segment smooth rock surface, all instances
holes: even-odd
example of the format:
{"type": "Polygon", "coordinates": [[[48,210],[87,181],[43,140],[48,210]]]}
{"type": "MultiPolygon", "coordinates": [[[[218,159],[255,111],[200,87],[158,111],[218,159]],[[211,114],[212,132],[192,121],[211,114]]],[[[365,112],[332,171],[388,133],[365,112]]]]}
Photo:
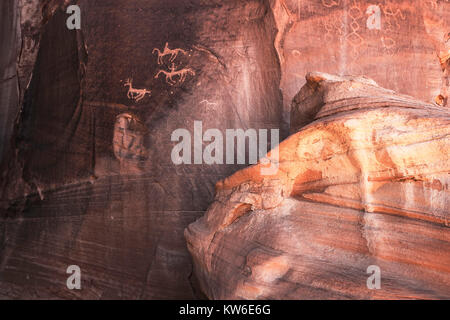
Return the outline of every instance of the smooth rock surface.
{"type": "Polygon", "coordinates": [[[293,98],[305,83],[305,73],[315,70],[332,74],[365,76],[375,80],[379,85],[427,102],[438,102],[443,105],[447,105],[449,88],[448,72],[441,68],[443,62],[448,61],[450,52],[450,1],[444,0],[381,0],[377,1],[355,0],[272,0],[271,4],[278,30],[275,46],[279,55],[282,73],[280,87],[283,93],[285,124],[289,125],[290,104],[293,98]]]}
{"type": "Polygon", "coordinates": [[[205,215],[186,229],[185,234],[202,290],[210,299],[371,299],[450,298],[450,194],[449,189],[450,113],[447,109],[424,103],[379,87],[374,81],[363,78],[341,77],[320,73],[311,73],[306,77],[307,82],[296,97],[292,106],[293,134],[267,155],[273,165],[278,163],[279,169],[275,175],[264,175],[261,170],[268,164],[259,164],[240,171],[217,184],[215,200],[205,215]],[[366,284],[368,267],[374,265],[381,269],[381,290],[369,290],[366,284]]]}
{"type": "MultiPolygon", "coordinates": [[[[189,298],[202,296],[195,287],[191,261],[183,235],[184,228],[202,215],[214,198],[214,184],[244,166],[238,165],[197,165],[175,166],[171,160],[171,133],[179,127],[191,131],[195,120],[202,120],[204,129],[281,128],[281,138],[288,136],[292,100],[305,83],[305,73],[310,70],[369,76],[385,87],[443,106],[448,105],[449,71],[449,0],[412,1],[406,0],[380,0],[380,30],[367,2],[362,0],[93,0],[2,0],[0,7],[1,26],[0,43],[0,158],[3,162],[0,181],[0,298],[78,298],[82,299],[121,298],[189,298]],[[67,265],[79,264],[83,272],[83,292],[69,291],[65,286],[67,265]],[[65,9],[70,2],[80,4],[82,27],[79,31],[67,30],[65,9]],[[140,100],[129,98],[125,84],[129,77],[134,89],[148,90],[140,100]],[[155,78],[160,69],[169,72],[172,67],[185,70],[185,82],[176,74],[174,83],[163,73],[155,78]],[[158,61],[158,50],[163,53],[166,44],[173,52],[158,61]]],[[[309,123],[316,111],[307,109],[294,111],[292,124],[309,123]]],[[[272,195],[265,202],[276,202],[278,198],[272,195]]]]}
{"type": "Polygon", "coordinates": [[[201,216],[213,199],[215,183],[244,166],[240,165],[175,165],[171,159],[171,150],[179,142],[171,141],[171,134],[178,128],[187,129],[193,137],[194,121],[202,121],[203,129],[280,128],[282,103],[279,85],[280,73],[274,43],[276,31],[272,13],[267,1],[215,1],[79,0],[82,16],[81,30],[69,30],[66,26],[67,15],[61,1],[35,2],[43,12],[37,57],[16,128],[11,155],[2,177],[4,210],[0,222],[0,298],[157,299],[184,299],[201,297],[193,285],[191,260],[182,234],[186,226],[201,216]],[[82,269],[82,291],[69,291],[66,286],[66,268],[77,264],[82,269]],[[183,80],[179,73],[172,78],[167,76],[172,67],[185,72],[183,80]],[[141,99],[128,89],[149,90],[141,99]],[[171,53],[160,56],[166,46],[171,53]]]}

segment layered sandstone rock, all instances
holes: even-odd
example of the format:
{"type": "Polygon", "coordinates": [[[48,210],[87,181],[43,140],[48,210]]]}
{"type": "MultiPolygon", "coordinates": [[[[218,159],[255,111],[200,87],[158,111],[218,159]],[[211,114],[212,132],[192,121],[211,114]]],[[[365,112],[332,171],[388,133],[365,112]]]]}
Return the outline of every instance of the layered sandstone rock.
{"type": "Polygon", "coordinates": [[[280,58],[282,74],[280,86],[284,99],[284,120],[289,124],[290,104],[300,87],[305,84],[304,75],[311,70],[341,75],[364,75],[373,79],[382,86],[414,97],[427,102],[437,101],[443,105],[447,104],[447,98],[449,87],[448,73],[441,68],[442,59],[449,54],[450,10],[450,1],[444,0],[379,0],[375,1],[357,0],[270,0],[279,32],[274,43],[280,58]]]}
{"type": "Polygon", "coordinates": [[[2,44],[0,51],[0,101],[1,105],[0,112],[0,162],[5,159],[10,151],[11,139],[13,137],[14,125],[21,107],[25,92],[29,84],[39,48],[40,39],[42,31],[41,27],[44,22],[48,20],[57,8],[65,6],[71,1],[67,0],[5,0],[0,3],[1,29],[0,37],[2,44]]]}
{"type": "Polygon", "coordinates": [[[291,117],[293,134],[267,155],[271,163],[279,166],[278,173],[264,176],[260,170],[268,164],[258,164],[236,173],[216,185],[216,198],[205,215],[186,229],[185,234],[201,287],[209,298],[219,299],[390,298],[450,298],[450,231],[448,221],[450,217],[450,195],[449,191],[450,111],[439,106],[424,103],[379,87],[374,81],[363,78],[346,78],[313,72],[306,77],[307,82],[294,100],[291,117]],[[378,266],[381,271],[381,290],[371,290],[367,288],[368,266],[378,266]]]}
{"type": "MultiPolygon", "coordinates": [[[[281,137],[287,137],[291,101],[305,82],[304,74],[311,69],[340,74],[365,74],[385,87],[445,106],[448,100],[448,41],[450,2],[445,0],[419,1],[413,5],[409,0],[381,0],[372,5],[363,0],[131,0],[94,1],[90,0],[2,0],[0,6],[0,157],[3,161],[0,184],[0,298],[191,298],[195,296],[191,283],[191,262],[182,233],[186,226],[201,216],[213,199],[214,183],[243,167],[236,165],[174,165],[171,160],[171,133],[180,127],[192,131],[194,121],[202,121],[204,128],[233,129],[282,128],[281,137]],[[81,265],[84,291],[67,291],[65,269],[71,264],[81,265]],[[65,8],[71,2],[81,6],[81,30],[67,30],[65,8]],[[163,73],[155,77],[161,69],[169,73],[172,67],[186,70],[185,82],[175,76],[175,84],[163,73]],[[132,88],[149,90],[142,99],[129,99],[125,85],[129,77],[132,88]],[[160,62],[157,49],[163,52],[167,42],[167,49],[177,50],[177,57],[165,56],[160,62]],[[375,17],[379,11],[381,22],[375,17]]],[[[299,126],[315,117],[314,105],[312,109],[293,111],[293,124],[299,126]]],[[[265,202],[277,201],[277,197],[267,196],[265,202]]]]}
{"type": "MultiPolygon", "coordinates": [[[[17,121],[11,154],[2,172],[0,220],[0,298],[153,299],[196,298],[191,279],[192,266],[183,235],[185,227],[201,216],[213,199],[215,183],[244,166],[240,165],[174,165],[170,154],[176,142],[171,140],[172,133],[180,127],[193,133],[193,121],[202,121],[204,129],[279,128],[282,102],[278,84],[280,75],[276,52],[273,46],[276,32],[273,15],[267,2],[262,0],[128,1],[74,1],[81,7],[81,30],[68,30],[65,1],[25,0],[14,5],[17,10],[25,12],[36,10],[29,25],[31,35],[37,33],[36,42],[30,42],[30,48],[38,50],[31,79],[17,121]],[[79,265],[82,272],[82,291],[68,290],[66,286],[68,265],[79,265]],[[131,90],[147,90],[142,99],[131,90]],[[173,68],[183,72],[170,77],[173,68]]],[[[24,55],[32,62],[34,52],[24,50],[24,55]]],[[[13,108],[14,101],[10,99],[3,105],[13,108]]]]}

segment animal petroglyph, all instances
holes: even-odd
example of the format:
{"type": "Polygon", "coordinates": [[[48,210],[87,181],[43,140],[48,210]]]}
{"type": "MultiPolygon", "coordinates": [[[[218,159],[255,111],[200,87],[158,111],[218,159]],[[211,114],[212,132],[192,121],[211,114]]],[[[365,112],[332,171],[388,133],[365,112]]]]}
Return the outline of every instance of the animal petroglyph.
{"type": "Polygon", "coordinates": [[[217,103],[215,102],[211,102],[208,100],[205,99],[201,101],[200,104],[204,104],[203,103],[209,106],[217,106],[217,103]]]}
{"type": "Polygon", "coordinates": [[[146,94],[151,94],[151,91],[146,89],[137,89],[132,87],[132,79],[126,79],[124,86],[128,86],[129,87],[127,95],[128,98],[136,101],[137,102],[138,102],[144,98],[146,94]]]}
{"type": "Polygon", "coordinates": [[[162,74],[164,74],[166,78],[166,83],[173,86],[174,85],[178,83],[181,84],[184,82],[189,74],[193,76],[195,75],[195,71],[190,68],[186,68],[178,70],[177,71],[174,63],[172,63],[170,67],[170,71],[168,72],[164,70],[160,70],[155,76],[155,78],[157,78],[162,74]],[[174,78],[178,77],[178,81],[174,79],[174,78]]]}
{"type": "Polygon", "coordinates": [[[168,43],[167,41],[162,52],[157,48],[154,48],[152,53],[154,54],[157,53],[158,55],[158,64],[161,65],[164,63],[164,58],[165,56],[169,56],[169,62],[173,62],[181,52],[183,54],[187,54],[188,53],[184,50],[179,48],[174,49],[170,49],[168,43]]]}
{"type": "Polygon", "coordinates": [[[211,101],[205,99],[201,101],[200,104],[203,104],[206,108],[209,111],[214,110],[218,105],[218,103],[214,102],[209,102],[211,101]]]}

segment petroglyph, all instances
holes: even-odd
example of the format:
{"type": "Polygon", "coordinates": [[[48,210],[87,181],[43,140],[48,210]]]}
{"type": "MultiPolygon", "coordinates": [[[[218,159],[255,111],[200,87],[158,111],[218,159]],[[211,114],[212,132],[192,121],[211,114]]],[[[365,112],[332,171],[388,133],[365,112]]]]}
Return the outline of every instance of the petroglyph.
{"type": "Polygon", "coordinates": [[[360,32],[361,27],[358,21],[363,17],[363,13],[358,2],[355,0],[353,0],[350,8],[348,14],[351,20],[350,24],[351,32],[346,36],[346,40],[352,47],[353,55],[355,59],[358,57],[361,52],[360,48],[364,42],[364,38],[360,35],[359,30],[360,32]]]}
{"type": "Polygon", "coordinates": [[[146,89],[137,89],[132,87],[132,81],[134,80],[127,78],[124,84],[124,85],[129,87],[127,94],[127,97],[132,100],[134,100],[137,102],[138,102],[144,98],[146,94],[150,95],[151,93],[151,91],[146,89]]]}
{"type": "Polygon", "coordinates": [[[218,103],[216,102],[210,102],[209,100],[205,99],[201,101],[200,104],[204,106],[207,111],[210,112],[215,111],[217,109],[218,103]]]}
{"type": "Polygon", "coordinates": [[[186,79],[189,74],[193,76],[195,75],[195,71],[190,68],[185,68],[178,70],[177,71],[174,63],[172,63],[170,67],[170,71],[168,72],[164,70],[159,70],[159,71],[155,76],[155,78],[157,78],[162,74],[164,74],[166,78],[166,83],[172,86],[178,83],[178,84],[182,84],[186,79]],[[178,77],[178,81],[174,79],[174,78],[178,77]]]}
{"type": "Polygon", "coordinates": [[[200,104],[205,104],[209,107],[212,106],[216,106],[219,104],[215,102],[209,102],[211,101],[205,99],[201,101],[200,104]]]}
{"type": "Polygon", "coordinates": [[[393,32],[397,30],[401,27],[400,23],[400,19],[401,20],[405,21],[406,17],[402,11],[398,8],[394,11],[393,4],[392,2],[386,0],[386,4],[381,6],[384,14],[385,15],[384,24],[386,25],[385,30],[388,32],[393,32]]]}
{"type": "Polygon", "coordinates": [[[326,41],[330,42],[335,40],[336,36],[336,34],[342,37],[343,36],[345,35],[345,28],[344,24],[343,19],[338,19],[332,18],[334,19],[329,18],[331,19],[326,19],[322,22],[323,26],[326,31],[325,36],[326,41]]]}
{"type": "Polygon", "coordinates": [[[382,28],[383,33],[380,40],[383,48],[386,54],[391,56],[395,55],[398,51],[397,45],[397,41],[392,36],[398,33],[401,27],[400,22],[406,20],[406,16],[399,8],[395,8],[393,3],[387,0],[385,4],[379,4],[383,15],[382,22],[382,28]]]}
{"type": "Polygon", "coordinates": [[[187,54],[188,53],[184,50],[179,48],[174,49],[170,49],[168,43],[167,41],[162,52],[157,48],[154,48],[152,52],[153,54],[157,53],[158,57],[157,63],[161,66],[164,62],[164,57],[169,56],[169,62],[173,62],[181,52],[183,54],[187,54]]]}

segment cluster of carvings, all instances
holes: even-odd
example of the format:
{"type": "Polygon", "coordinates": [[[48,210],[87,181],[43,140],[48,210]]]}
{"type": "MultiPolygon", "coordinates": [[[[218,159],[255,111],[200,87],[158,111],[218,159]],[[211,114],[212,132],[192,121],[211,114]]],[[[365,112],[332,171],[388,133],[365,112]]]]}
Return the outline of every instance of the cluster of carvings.
{"type": "MultiPolygon", "coordinates": [[[[166,69],[168,70],[160,69],[153,78],[157,79],[161,74],[165,76],[165,82],[171,86],[183,84],[186,80],[189,75],[195,76],[195,71],[191,68],[178,68],[175,63],[176,58],[180,55],[188,55],[188,52],[180,48],[170,49],[168,42],[167,41],[162,51],[158,48],[154,48],[152,52],[153,54],[157,54],[157,63],[161,66],[167,62],[171,65],[166,69]]],[[[129,78],[125,80],[124,86],[128,87],[127,97],[131,100],[138,102],[144,98],[147,94],[151,96],[151,90],[143,88],[143,89],[134,88],[132,83],[133,79],[129,78]]]]}

